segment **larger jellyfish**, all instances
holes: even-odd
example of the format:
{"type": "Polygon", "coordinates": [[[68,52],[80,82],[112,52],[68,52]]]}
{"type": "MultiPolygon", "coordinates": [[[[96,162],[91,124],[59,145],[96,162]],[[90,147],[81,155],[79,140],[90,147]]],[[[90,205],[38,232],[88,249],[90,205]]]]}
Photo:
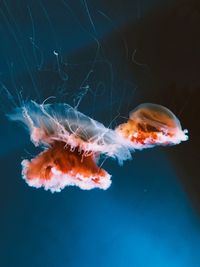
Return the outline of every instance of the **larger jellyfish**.
{"type": "Polygon", "coordinates": [[[136,149],[148,148],[157,145],[172,145],[187,140],[187,131],[182,129],[179,121],[173,113],[165,107],[154,104],[144,104],[140,105],[130,113],[128,121],[120,125],[115,129],[106,128],[103,124],[83,114],[76,109],[67,104],[38,104],[34,101],[30,101],[15,109],[13,113],[8,115],[11,120],[20,121],[24,124],[29,131],[31,140],[35,146],[41,146],[42,152],[33,159],[22,161],[22,176],[29,185],[37,188],[41,187],[52,192],[58,192],[66,186],[72,185],[78,186],[82,189],[89,189],[96,188],[107,189],[111,183],[111,175],[99,166],[98,166],[99,157],[111,157],[117,160],[121,164],[126,160],[131,158],[131,153],[136,149]]]}

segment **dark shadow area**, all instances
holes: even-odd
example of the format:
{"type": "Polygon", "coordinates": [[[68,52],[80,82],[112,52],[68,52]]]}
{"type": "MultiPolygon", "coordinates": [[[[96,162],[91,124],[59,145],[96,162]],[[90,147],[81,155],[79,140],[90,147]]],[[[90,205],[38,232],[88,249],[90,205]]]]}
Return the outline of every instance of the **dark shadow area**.
{"type": "Polygon", "coordinates": [[[127,42],[129,49],[129,67],[140,86],[140,96],[139,101],[144,102],[154,102],[159,103],[168,107],[176,114],[185,128],[189,130],[190,141],[174,148],[168,148],[167,152],[180,178],[184,184],[185,189],[193,200],[196,207],[200,212],[200,193],[200,183],[198,170],[199,152],[200,145],[199,138],[199,133],[200,127],[198,122],[200,114],[200,77],[199,73],[200,65],[200,3],[197,1],[181,1],[166,9],[158,10],[145,18],[137,25],[129,26],[123,30],[123,35],[127,42]]]}

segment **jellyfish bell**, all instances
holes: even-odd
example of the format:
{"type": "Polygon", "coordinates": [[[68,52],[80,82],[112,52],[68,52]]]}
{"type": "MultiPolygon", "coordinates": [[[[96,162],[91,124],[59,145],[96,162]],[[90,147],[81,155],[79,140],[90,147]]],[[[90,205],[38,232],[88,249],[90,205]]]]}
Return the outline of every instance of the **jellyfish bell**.
{"type": "Polygon", "coordinates": [[[145,103],[138,106],[133,110],[129,114],[129,118],[127,122],[122,124],[117,127],[116,131],[126,139],[130,140],[131,144],[135,149],[139,149],[156,145],[170,145],[177,144],[188,139],[187,130],[182,130],[180,122],[176,116],[168,109],[164,106],[150,103],[145,103]]]}
{"type": "Polygon", "coordinates": [[[119,163],[121,163],[131,157],[130,153],[126,145],[126,141],[117,134],[115,130],[110,129],[106,127],[101,123],[85,115],[76,109],[69,105],[64,103],[39,104],[34,101],[30,101],[15,109],[12,113],[8,114],[10,120],[23,122],[23,124],[29,132],[31,139],[35,146],[47,146],[52,145],[55,141],[65,143],[66,148],[68,145],[72,151],[78,147],[79,151],[83,151],[85,156],[89,153],[98,154],[102,154],[117,159],[119,163]]]}

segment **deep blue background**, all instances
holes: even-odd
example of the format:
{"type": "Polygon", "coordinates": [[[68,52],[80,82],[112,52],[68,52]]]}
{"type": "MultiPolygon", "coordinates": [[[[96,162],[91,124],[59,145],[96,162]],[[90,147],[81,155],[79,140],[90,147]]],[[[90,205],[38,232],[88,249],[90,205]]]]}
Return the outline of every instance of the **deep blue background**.
{"type": "Polygon", "coordinates": [[[15,104],[1,90],[0,161],[1,165],[0,220],[0,267],[41,267],[83,267],[87,266],[132,267],[200,267],[199,253],[200,249],[199,196],[200,191],[198,166],[199,158],[198,123],[199,79],[199,35],[200,9],[197,1],[125,1],[42,1],[1,1],[0,8],[0,65],[1,87],[5,86],[13,97],[14,102],[20,103],[21,99],[33,99],[41,101],[50,96],[56,96],[56,101],[65,101],[76,106],[80,95],[89,87],[78,109],[112,127],[122,121],[129,111],[142,102],[154,102],[166,105],[179,116],[184,127],[189,128],[190,140],[176,147],[151,149],[135,153],[132,161],[126,163],[121,167],[112,160],[107,160],[104,166],[112,175],[112,187],[106,191],[97,190],[83,191],[77,188],[67,188],[60,193],[52,194],[41,189],[29,188],[21,178],[21,168],[20,163],[23,158],[30,158],[36,151],[30,143],[27,134],[19,125],[15,125],[7,121],[4,113],[10,111],[15,104]],[[59,54],[57,58],[53,51],[59,54]]]}

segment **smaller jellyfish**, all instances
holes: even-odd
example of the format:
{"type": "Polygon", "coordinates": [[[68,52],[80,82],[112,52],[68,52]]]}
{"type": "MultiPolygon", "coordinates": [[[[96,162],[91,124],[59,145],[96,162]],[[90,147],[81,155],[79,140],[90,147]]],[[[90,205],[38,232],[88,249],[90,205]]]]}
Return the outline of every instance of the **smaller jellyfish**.
{"type": "Polygon", "coordinates": [[[120,125],[116,128],[116,131],[125,138],[129,140],[132,144],[135,149],[141,149],[151,147],[157,145],[173,145],[178,144],[182,141],[186,141],[188,138],[187,134],[187,130],[182,130],[180,122],[176,116],[167,108],[161,105],[149,103],[145,103],[138,106],[133,110],[129,114],[129,118],[127,122],[120,125]]]}
{"type": "Polygon", "coordinates": [[[38,104],[32,100],[13,110],[15,111],[7,116],[12,120],[22,122],[29,131],[31,140],[35,146],[41,146],[42,152],[33,159],[26,159],[22,161],[22,176],[29,185],[37,188],[41,187],[52,192],[59,192],[65,187],[70,185],[79,187],[82,189],[90,189],[94,188],[107,189],[111,184],[111,175],[98,164],[100,156],[115,158],[121,164],[126,160],[131,159],[131,154],[135,149],[139,149],[151,147],[155,145],[164,145],[177,144],[183,141],[187,140],[186,130],[183,131],[179,121],[173,113],[165,107],[154,104],[143,104],[131,111],[127,122],[119,125],[116,129],[111,129],[107,128],[101,123],[85,115],[69,105],[64,103],[44,104],[38,104]]]}

